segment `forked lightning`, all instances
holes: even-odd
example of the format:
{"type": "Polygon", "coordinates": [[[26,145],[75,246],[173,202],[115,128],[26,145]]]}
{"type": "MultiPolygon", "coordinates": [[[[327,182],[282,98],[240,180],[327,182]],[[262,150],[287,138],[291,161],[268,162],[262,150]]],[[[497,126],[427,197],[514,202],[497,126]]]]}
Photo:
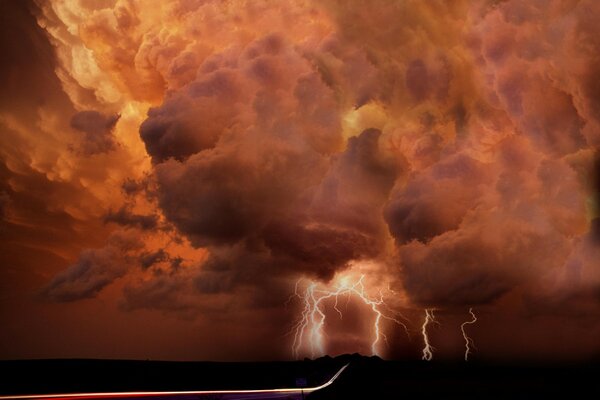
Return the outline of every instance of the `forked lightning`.
{"type": "Polygon", "coordinates": [[[300,288],[302,280],[297,281],[293,297],[297,297],[302,301],[303,307],[301,314],[292,330],[294,338],[291,350],[297,359],[304,348],[309,348],[311,357],[324,355],[326,351],[324,339],[325,334],[324,329],[327,317],[325,310],[327,300],[333,301],[333,308],[341,319],[344,315],[338,306],[340,296],[354,297],[370,308],[374,317],[372,330],[374,335],[371,344],[371,354],[380,355],[380,343],[382,339],[387,342],[387,337],[381,327],[382,320],[387,320],[401,326],[408,335],[407,326],[398,318],[403,318],[399,313],[392,310],[385,302],[381,290],[377,298],[371,298],[366,292],[364,281],[364,274],[358,280],[349,284],[347,279],[341,279],[339,284],[331,290],[326,289],[311,280],[304,289],[300,288]]]}

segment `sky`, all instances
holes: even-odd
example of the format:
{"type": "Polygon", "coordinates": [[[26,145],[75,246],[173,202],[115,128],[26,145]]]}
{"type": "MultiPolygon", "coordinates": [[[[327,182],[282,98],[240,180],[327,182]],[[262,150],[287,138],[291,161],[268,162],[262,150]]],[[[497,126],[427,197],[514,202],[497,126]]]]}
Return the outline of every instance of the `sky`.
{"type": "Polygon", "coordinates": [[[0,331],[0,359],[61,358],[112,358],[182,360],[276,360],[358,352],[392,359],[583,360],[600,357],[600,24],[600,2],[592,0],[505,1],[327,0],[171,0],[151,3],[140,0],[8,0],[0,2],[0,331]]]}

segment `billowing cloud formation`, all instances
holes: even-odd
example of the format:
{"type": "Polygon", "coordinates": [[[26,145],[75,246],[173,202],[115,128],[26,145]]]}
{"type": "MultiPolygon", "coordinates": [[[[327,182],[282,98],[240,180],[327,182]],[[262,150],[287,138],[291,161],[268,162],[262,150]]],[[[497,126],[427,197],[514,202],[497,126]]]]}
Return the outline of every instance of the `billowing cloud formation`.
{"type": "MultiPolygon", "coordinates": [[[[156,98],[148,91],[167,86],[159,105],[150,108],[139,132],[153,163],[154,196],[165,218],[197,248],[207,248],[211,255],[198,275],[199,282],[218,272],[222,284],[198,284],[205,292],[230,291],[238,283],[251,283],[263,273],[328,279],[355,260],[379,259],[389,265],[384,273],[417,304],[438,307],[488,303],[518,287],[533,287],[541,277],[565,267],[575,239],[590,230],[591,220],[585,204],[593,189],[588,183],[597,117],[593,111],[596,100],[588,88],[594,32],[584,17],[594,5],[540,7],[511,1],[499,5],[458,3],[435,9],[429,4],[407,3],[397,7],[387,3],[310,6],[298,2],[285,13],[277,7],[240,2],[234,8],[210,2],[185,6],[175,3],[164,6],[166,16],[146,13],[131,5],[79,10],[82,33],[78,39],[91,50],[97,65],[121,93],[138,100],[156,98]],[[177,26],[187,27],[192,18],[219,21],[220,29],[211,24],[188,30],[169,30],[175,22],[170,17],[178,17],[177,26]],[[433,12],[444,24],[443,28],[429,24],[433,12]],[[165,27],[161,33],[150,26],[157,17],[165,27]],[[293,30],[282,29],[291,17],[297,19],[293,30]],[[235,26],[240,35],[226,34],[227,26],[235,26]],[[573,41],[588,37],[588,47],[573,41]],[[131,68],[138,70],[139,78],[132,79],[131,68]],[[545,24],[556,17],[562,24],[545,24]],[[565,59],[577,59],[579,63],[565,64],[565,59]],[[107,61],[117,53],[119,62],[107,61]]],[[[152,229],[156,223],[122,210],[107,217],[109,221],[152,229]]],[[[77,114],[84,123],[101,114],[77,114]]]]}
{"type": "Polygon", "coordinates": [[[371,277],[402,296],[401,307],[450,309],[501,304],[501,299],[519,295],[526,310],[541,314],[584,307],[587,316],[599,313],[600,273],[595,265],[599,220],[598,148],[600,144],[599,39],[600,4],[592,0],[536,2],[514,1],[302,1],[273,2],[165,1],[151,8],[139,1],[74,2],[59,0],[41,3],[39,19],[56,50],[58,79],[69,100],[56,115],[42,118],[48,131],[69,131],[70,137],[57,136],[60,152],[30,151],[25,128],[7,115],[0,120],[25,144],[2,150],[11,175],[7,197],[17,193],[30,169],[70,188],[81,184],[80,197],[97,199],[85,210],[70,204],[64,211],[81,220],[91,218],[120,225],[103,247],[83,251],[76,262],[53,279],[45,289],[48,296],[63,302],[92,297],[119,278],[125,277],[122,309],[158,309],[192,315],[197,311],[226,310],[234,304],[256,310],[276,309],[296,278],[305,277],[327,282],[353,265],[368,263],[379,266],[371,277]],[[111,167],[101,172],[90,164],[75,168],[87,156],[111,167]],[[15,160],[29,151],[39,157],[26,168],[15,160]],[[83,137],[80,154],[67,150],[76,133],[83,137]],[[140,236],[135,246],[122,237],[136,235],[140,236]]]}

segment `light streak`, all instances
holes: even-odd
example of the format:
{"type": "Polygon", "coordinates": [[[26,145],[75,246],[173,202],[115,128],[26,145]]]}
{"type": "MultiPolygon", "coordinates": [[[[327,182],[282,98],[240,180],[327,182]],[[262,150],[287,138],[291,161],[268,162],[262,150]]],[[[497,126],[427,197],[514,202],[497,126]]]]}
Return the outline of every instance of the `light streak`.
{"type": "Polygon", "coordinates": [[[347,296],[347,302],[352,295],[370,308],[374,315],[373,328],[374,335],[371,344],[371,354],[380,356],[380,343],[383,339],[387,344],[388,339],[381,327],[382,320],[388,320],[402,326],[408,336],[408,328],[399,318],[404,318],[401,314],[391,309],[385,302],[381,290],[378,298],[371,298],[366,292],[364,281],[364,274],[355,282],[349,285],[347,277],[341,279],[336,287],[332,290],[328,290],[311,281],[303,291],[299,291],[302,279],[296,282],[295,291],[291,298],[296,297],[301,300],[303,307],[299,318],[292,328],[294,335],[292,351],[295,358],[299,358],[303,348],[309,347],[311,358],[325,354],[324,328],[327,316],[324,311],[324,307],[327,300],[333,300],[333,308],[342,320],[344,315],[338,306],[339,296],[347,296]]]}
{"type": "Polygon", "coordinates": [[[424,347],[422,351],[422,360],[430,361],[433,357],[433,352],[435,349],[430,343],[427,328],[431,323],[439,323],[435,319],[435,317],[432,309],[425,309],[425,318],[421,328],[421,332],[423,337],[424,343],[424,347]]]}
{"type": "Polygon", "coordinates": [[[328,381],[318,386],[313,387],[301,388],[260,389],[254,390],[224,390],[202,391],[165,391],[161,392],[157,391],[139,392],[109,392],[54,394],[30,395],[0,396],[0,400],[16,400],[39,399],[56,399],[67,398],[71,399],[108,398],[154,397],[174,396],[179,395],[210,396],[217,395],[222,399],[231,398],[240,398],[239,395],[251,395],[255,394],[268,395],[286,394],[289,395],[309,394],[327,387],[332,384],[347,367],[350,364],[346,364],[328,381]]]}
{"type": "Polygon", "coordinates": [[[468,336],[465,330],[465,325],[476,324],[477,318],[472,308],[469,308],[469,313],[471,316],[471,320],[463,322],[461,325],[461,330],[463,337],[465,341],[465,349],[464,360],[468,362],[468,355],[472,352],[472,348],[475,348],[474,342],[472,338],[468,336]]]}

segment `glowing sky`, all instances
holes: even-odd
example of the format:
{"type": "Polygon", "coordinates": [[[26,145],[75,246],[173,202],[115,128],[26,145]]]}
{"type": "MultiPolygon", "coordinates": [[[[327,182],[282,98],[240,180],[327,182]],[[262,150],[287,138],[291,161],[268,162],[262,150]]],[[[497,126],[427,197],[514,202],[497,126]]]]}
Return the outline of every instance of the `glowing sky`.
{"type": "Polygon", "coordinates": [[[465,348],[461,328],[466,329],[480,359],[582,359],[600,355],[600,2],[593,0],[534,1],[276,0],[40,0],[0,2],[0,82],[0,358],[76,357],[233,360],[280,359],[309,355],[310,344],[295,346],[293,329],[303,322],[304,293],[342,291],[343,319],[332,302],[325,304],[324,353],[371,352],[375,332],[373,304],[386,299],[378,354],[391,358],[420,359],[423,350],[422,325],[435,312],[429,331],[435,357],[463,359],[465,348]],[[358,281],[367,300],[347,294],[358,281]]]}

